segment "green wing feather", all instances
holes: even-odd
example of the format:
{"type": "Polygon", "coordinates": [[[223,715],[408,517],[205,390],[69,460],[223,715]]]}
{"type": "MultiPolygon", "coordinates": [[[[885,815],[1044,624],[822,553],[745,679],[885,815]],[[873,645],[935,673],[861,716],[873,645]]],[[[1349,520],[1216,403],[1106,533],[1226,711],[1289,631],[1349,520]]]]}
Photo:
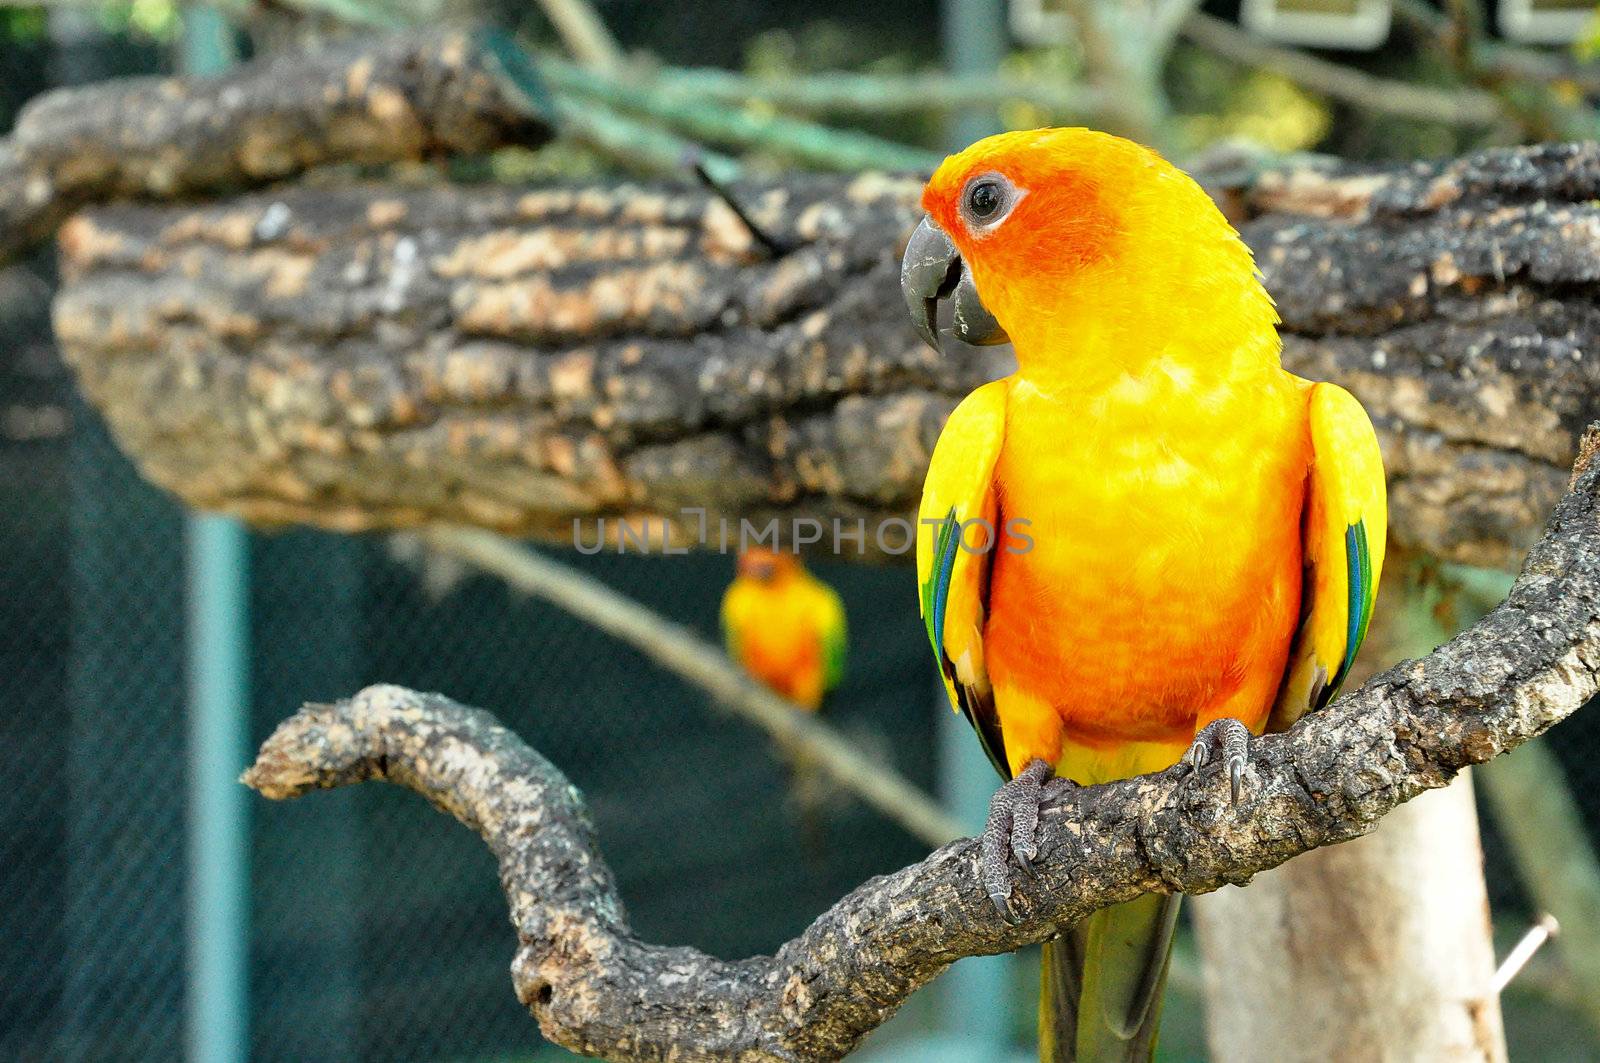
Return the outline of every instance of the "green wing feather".
{"type": "Polygon", "coordinates": [[[1269,730],[1284,730],[1302,715],[1329,703],[1345,681],[1368,630],[1374,608],[1386,541],[1386,491],[1382,459],[1375,431],[1363,408],[1351,394],[1330,383],[1313,384],[1307,405],[1312,448],[1303,521],[1304,578],[1302,585],[1302,618],[1279,697],[1268,726],[1269,730]]]}
{"type": "MultiPolygon", "coordinates": [[[[998,504],[992,476],[1004,436],[1006,385],[1000,380],[975,390],[953,411],[933,451],[919,509],[917,555],[920,608],[930,643],[954,709],[964,715],[976,731],[987,756],[1004,778],[1010,774],[1001,730],[984,661],[982,635],[987,603],[988,581],[993,552],[963,549],[961,531],[962,523],[980,518],[999,528],[998,504]]],[[[986,538],[975,532],[974,541],[986,538]]]]}
{"type": "Polygon", "coordinates": [[[740,627],[742,619],[738,614],[738,585],[736,581],[725,591],[720,610],[720,621],[726,653],[731,660],[742,664],[740,636],[740,627]]]}
{"type": "Polygon", "coordinates": [[[848,643],[848,631],[845,611],[837,593],[825,585],[820,585],[823,592],[821,626],[824,676],[823,687],[825,691],[832,690],[842,681],[846,666],[848,643]]]}

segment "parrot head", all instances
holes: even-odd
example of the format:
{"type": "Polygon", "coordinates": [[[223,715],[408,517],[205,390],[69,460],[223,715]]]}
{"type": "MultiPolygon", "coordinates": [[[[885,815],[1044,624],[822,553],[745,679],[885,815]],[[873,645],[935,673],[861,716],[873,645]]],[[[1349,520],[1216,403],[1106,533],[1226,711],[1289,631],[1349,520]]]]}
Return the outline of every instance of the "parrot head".
{"type": "Polygon", "coordinates": [[[1119,137],[1079,127],[1006,133],[987,138],[946,159],[927,184],[921,201],[927,215],[908,242],[902,266],[902,290],[917,331],[937,350],[941,345],[938,306],[948,300],[954,313],[949,333],[971,345],[1013,342],[1024,373],[1048,360],[1116,356],[1118,351],[1143,349],[1177,331],[1203,348],[1209,333],[1222,345],[1237,345],[1241,327],[1263,329],[1275,345],[1276,315],[1256,273],[1250,252],[1206,193],[1193,179],[1149,149],[1119,137]]]}
{"type": "Polygon", "coordinates": [[[770,583],[799,571],[800,563],[796,556],[761,547],[751,547],[741,552],[737,562],[737,575],[763,583],[770,583]]]}

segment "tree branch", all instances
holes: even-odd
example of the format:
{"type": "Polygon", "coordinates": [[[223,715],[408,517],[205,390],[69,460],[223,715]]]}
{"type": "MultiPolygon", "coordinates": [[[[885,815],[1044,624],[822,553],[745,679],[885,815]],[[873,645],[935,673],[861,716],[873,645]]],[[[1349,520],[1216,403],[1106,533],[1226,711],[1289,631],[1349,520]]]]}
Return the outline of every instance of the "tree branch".
{"type": "Polygon", "coordinates": [[[542,144],[553,134],[550,124],[521,91],[511,86],[493,53],[468,34],[433,31],[257,60],[212,79],[129,78],[45,94],[24,108],[11,135],[0,141],[0,263],[48,237],[63,219],[86,204],[120,198],[175,199],[266,184],[330,163],[385,163],[483,151],[509,143],[542,144]]]}
{"type": "MultiPolygon", "coordinates": [[[[196,209],[121,204],[80,215],[62,231],[64,279],[54,318],[65,356],[145,474],[200,508],[226,510],[258,523],[307,522],[345,530],[456,523],[571,543],[576,519],[591,542],[598,518],[668,520],[688,539],[682,507],[705,507],[707,524],[790,517],[867,524],[865,553],[880,555],[877,522],[911,514],[938,427],[959,398],[1006,366],[992,350],[935,355],[908,328],[898,284],[898,247],[918,217],[920,180],[867,174],[853,179],[809,176],[742,186],[738,193],[787,253],[770,258],[723,204],[683,186],[286,189],[196,209]]],[[[1600,402],[1600,328],[1594,248],[1600,190],[1600,147],[1549,145],[1392,168],[1298,165],[1219,180],[1215,189],[1251,244],[1284,319],[1287,367],[1349,386],[1377,420],[1390,473],[1394,531],[1404,545],[1472,564],[1514,568],[1562,491],[1575,437],[1600,402]]]]}
{"type": "Polygon", "coordinates": [[[495,852],[519,940],[512,982],[548,1038],[576,1051],[622,1060],[827,1060],[842,1057],[917,989],[961,956],[1008,951],[1050,937],[1056,927],[1146,891],[1204,892],[1249,878],[1298,854],[1364,834],[1398,804],[1545,731],[1595,694],[1600,670],[1600,468],[1590,462],[1600,447],[1599,426],[1585,436],[1573,483],[1504,603],[1468,631],[1421,661],[1402,663],[1283,734],[1254,741],[1241,805],[1228,809],[1225,780],[1213,772],[1189,781],[1181,769],[1065,793],[1044,817],[1036,876],[1013,899],[1022,921],[1009,926],[996,914],[979,881],[975,841],[952,842],[919,864],[863,884],[772,956],[727,963],[688,949],[653,946],[631,936],[614,880],[600,856],[579,796],[557,769],[482,712],[394,687],[373,687],[338,705],[309,705],[270,736],[244,781],[273,799],[380,777],[410,787],[478,832],[495,852]]]}

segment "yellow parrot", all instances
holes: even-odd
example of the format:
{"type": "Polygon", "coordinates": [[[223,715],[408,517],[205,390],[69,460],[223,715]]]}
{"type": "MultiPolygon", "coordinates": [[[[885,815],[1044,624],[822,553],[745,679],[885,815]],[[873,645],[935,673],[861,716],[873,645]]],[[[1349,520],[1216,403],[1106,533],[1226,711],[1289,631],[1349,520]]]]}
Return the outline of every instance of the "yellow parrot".
{"type": "MultiPolygon", "coordinates": [[[[1385,478],[1375,432],[1359,403],[1337,385],[1305,381],[1282,370],[1276,313],[1244,244],[1201,187],[1152,150],[1089,129],[1049,129],[996,135],[944,160],[921,200],[927,215],[906,248],[901,284],[915,326],[939,349],[938,306],[951,303],[954,336],[970,344],[1013,343],[1017,371],[970,394],[952,414],[934,450],[921,501],[917,559],[922,616],[954,708],[966,716],[1002,777],[983,837],[981,865],[990,896],[1008,917],[1012,858],[1024,867],[1035,856],[1039,801],[1053,786],[1098,783],[1166,769],[1186,756],[1194,771],[1222,760],[1237,800],[1249,735],[1286,727],[1336,693],[1368,628],[1386,540],[1385,478]]],[[[1152,1059],[1179,897],[1154,894],[1099,911],[1046,946],[1040,1021],[1041,1059],[1099,1063],[1152,1059]]]]}
{"type": "MultiPolygon", "coordinates": [[[[724,595],[721,613],[728,655],[757,680],[805,711],[818,712],[844,675],[847,643],[846,615],[838,594],[830,587],[810,574],[796,556],[758,547],[745,550],[739,557],[736,577],[724,595]]],[[[820,863],[824,855],[824,809],[832,795],[818,766],[801,753],[787,753],[790,799],[805,848],[812,861],[820,863]]]]}
{"type": "Polygon", "coordinates": [[[720,609],[727,653],[754,678],[803,709],[820,711],[826,695],[836,687],[844,673],[847,639],[846,618],[841,600],[833,589],[810,574],[796,556],[758,547],[740,553],[735,578],[725,593],[720,609]]]}

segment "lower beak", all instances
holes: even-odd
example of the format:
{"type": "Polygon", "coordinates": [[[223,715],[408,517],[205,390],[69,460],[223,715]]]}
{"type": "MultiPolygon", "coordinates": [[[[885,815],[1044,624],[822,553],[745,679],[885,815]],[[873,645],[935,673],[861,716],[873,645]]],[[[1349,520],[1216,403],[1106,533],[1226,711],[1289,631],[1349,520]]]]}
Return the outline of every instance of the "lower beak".
{"type": "Polygon", "coordinates": [[[936,350],[943,350],[937,321],[939,303],[947,298],[952,301],[953,319],[949,332],[963,342],[973,345],[1001,344],[1010,341],[1006,332],[983,304],[967,268],[953,242],[930,218],[925,217],[908,242],[902,264],[901,287],[913,323],[920,335],[936,350]]]}

